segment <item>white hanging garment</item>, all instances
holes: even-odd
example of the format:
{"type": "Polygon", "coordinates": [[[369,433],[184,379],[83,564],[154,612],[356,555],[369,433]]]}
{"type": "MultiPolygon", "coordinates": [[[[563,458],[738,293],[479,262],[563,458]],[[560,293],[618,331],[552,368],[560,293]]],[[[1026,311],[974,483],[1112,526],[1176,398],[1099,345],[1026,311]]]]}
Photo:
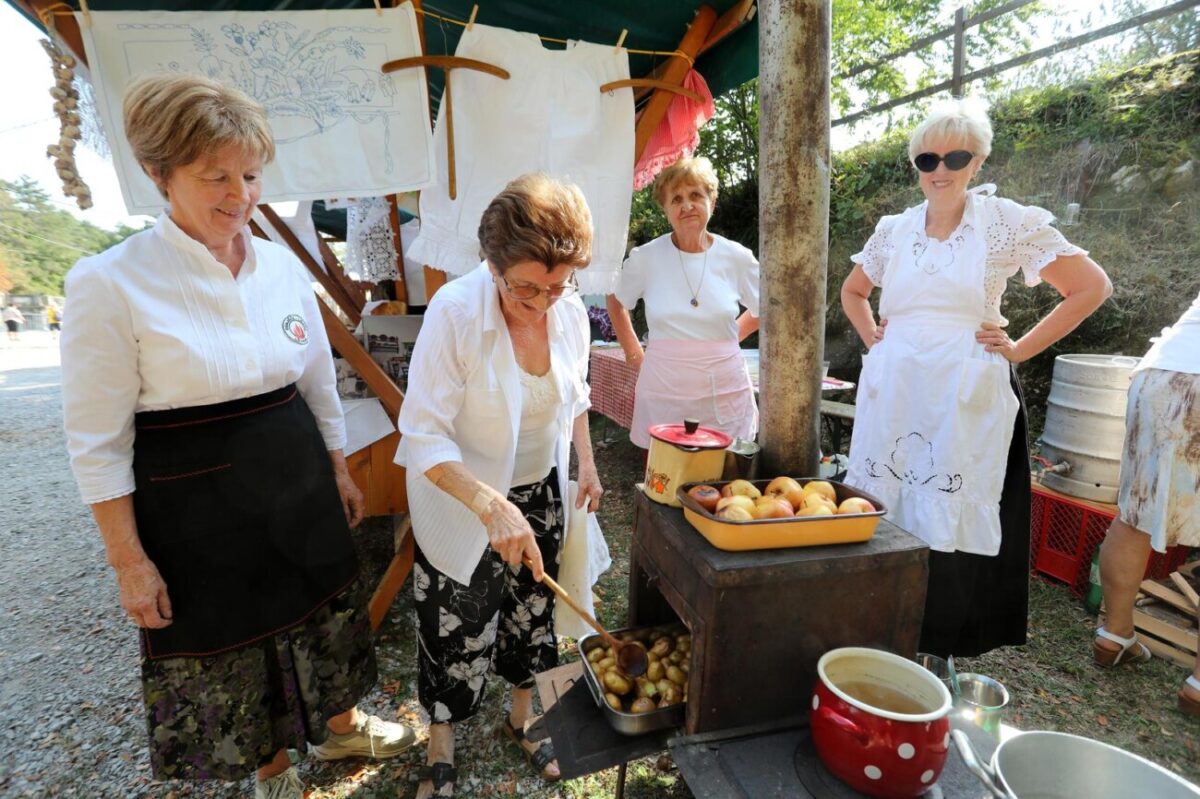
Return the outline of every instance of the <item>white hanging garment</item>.
{"type": "Polygon", "coordinates": [[[263,168],[264,202],[321,199],[338,195],[375,196],[424,188],[431,183],[435,171],[424,71],[417,69],[385,74],[380,69],[384,62],[421,54],[416,16],[411,3],[394,8],[266,11],[92,11],[86,24],[77,13],[100,114],[107,132],[128,212],[157,213],[165,203],[132,154],[123,128],[122,99],[127,85],[138,76],[166,71],[199,74],[234,85],[264,105],[276,144],[276,159],[263,168]]]}
{"type": "Polygon", "coordinates": [[[400,275],[396,267],[397,256],[390,216],[390,204],[385,197],[362,198],[347,208],[346,268],[348,272],[356,273],[362,281],[376,282],[384,280],[394,280],[400,275]]]}
{"type": "Polygon", "coordinates": [[[509,181],[527,172],[542,171],[580,186],[589,205],[594,225],[593,261],[577,274],[583,293],[611,293],[625,252],[631,201],[630,183],[634,164],[634,109],[631,88],[600,94],[599,85],[629,77],[628,54],[611,46],[574,41],[564,50],[546,49],[536,35],[476,24],[463,32],[455,55],[495,64],[511,73],[508,81],[476,70],[456,69],[451,76],[455,141],[456,199],[449,199],[445,107],[440,107],[435,137],[438,166],[437,186],[421,193],[421,230],[410,251],[414,260],[458,276],[477,268],[480,258],[477,230],[484,209],[509,181]]]}
{"type": "Polygon", "coordinates": [[[911,208],[898,218],[892,230],[893,254],[883,274],[879,316],[888,320],[885,337],[864,356],[846,482],[877,496],[888,509],[888,519],[940,551],[995,555],[1000,547],[999,503],[1018,404],[1010,385],[1010,365],[1001,355],[986,352],[974,337],[985,317],[986,205],[973,189],[962,223],[946,241],[931,239],[925,234],[925,204],[911,208]]]}

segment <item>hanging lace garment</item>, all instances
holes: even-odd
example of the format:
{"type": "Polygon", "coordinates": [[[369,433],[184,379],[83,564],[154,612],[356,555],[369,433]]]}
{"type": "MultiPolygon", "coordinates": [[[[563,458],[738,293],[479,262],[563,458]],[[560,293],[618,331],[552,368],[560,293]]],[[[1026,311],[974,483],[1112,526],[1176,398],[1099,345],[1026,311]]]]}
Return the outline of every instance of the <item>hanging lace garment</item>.
{"type": "Polygon", "coordinates": [[[390,205],[385,197],[361,198],[347,209],[346,271],[357,273],[362,281],[375,282],[398,279],[400,275],[396,267],[397,255],[390,219],[390,205]]]}

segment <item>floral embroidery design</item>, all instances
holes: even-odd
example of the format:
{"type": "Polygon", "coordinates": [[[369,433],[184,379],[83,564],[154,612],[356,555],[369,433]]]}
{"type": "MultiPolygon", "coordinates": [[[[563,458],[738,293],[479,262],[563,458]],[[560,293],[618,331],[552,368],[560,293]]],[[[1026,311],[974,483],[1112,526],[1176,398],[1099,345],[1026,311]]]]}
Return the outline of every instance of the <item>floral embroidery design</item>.
{"type": "Polygon", "coordinates": [[[955,493],[962,488],[962,474],[948,474],[934,472],[935,462],[932,442],[928,441],[919,433],[913,432],[898,438],[887,462],[880,464],[877,460],[869,458],[865,459],[868,474],[875,478],[883,478],[889,475],[903,483],[915,486],[929,486],[945,493],[955,493]]]}

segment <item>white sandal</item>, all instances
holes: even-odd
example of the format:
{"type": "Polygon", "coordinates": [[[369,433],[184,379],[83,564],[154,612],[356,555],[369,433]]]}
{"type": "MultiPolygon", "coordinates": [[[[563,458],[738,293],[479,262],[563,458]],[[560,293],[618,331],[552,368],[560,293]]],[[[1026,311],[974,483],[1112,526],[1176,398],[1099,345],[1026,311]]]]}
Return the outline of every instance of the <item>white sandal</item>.
{"type": "Polygon", "coordinates": [[[1100,646],[1097,640],[1093,639],[1093,651],[1096,664],[1105,668],[1110,668],[1126,663],[1137,663],[1149,661],[1152,657],[1150,650],[1143,644],[1137,641],[1136,634],[1128,638],[1124,638],[1110,632],[1102,626],[1095,630],[1096,637],[1112,641],[1120,646],[1120,650],[1113,650],[1100,646]]]}

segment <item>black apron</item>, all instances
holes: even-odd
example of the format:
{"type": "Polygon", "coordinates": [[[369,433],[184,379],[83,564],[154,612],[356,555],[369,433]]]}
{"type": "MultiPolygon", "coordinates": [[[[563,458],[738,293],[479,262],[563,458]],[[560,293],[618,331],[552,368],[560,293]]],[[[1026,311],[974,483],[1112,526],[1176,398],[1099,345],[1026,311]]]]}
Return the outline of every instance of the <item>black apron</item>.
{"type": "Polygon", "coordinates": [[[358,565],[326,448],[311,411],[293,384],[266,394],[211,405],[138,413],[135,418],[134,471],[137,489],[132,497],[141,545],[164,579],[174,614],[172,625],[160,630],[141,630],[147,657],[207,656],[236,648],[293,627],[349,585],[357,575],[358,565]]]}

